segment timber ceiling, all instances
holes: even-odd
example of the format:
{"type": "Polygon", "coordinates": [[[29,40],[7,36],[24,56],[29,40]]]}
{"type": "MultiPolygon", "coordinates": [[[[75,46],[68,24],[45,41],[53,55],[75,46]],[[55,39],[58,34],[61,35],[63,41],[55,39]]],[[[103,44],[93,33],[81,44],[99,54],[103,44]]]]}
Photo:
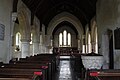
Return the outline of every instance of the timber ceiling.
{"type": "Polygon", "coordinates": [[[32,12],[33,15],[34,13],[45,26],[48,26],[48,24],[53,17],[60,13],[65,11],[70,13],[77,17],[81,22],[83,26],[83,27],[88,23],[89,23],[93,16],[94,17],[96,14],[96,4],[97,0],[22,0],[28,7],[32,12]]]}

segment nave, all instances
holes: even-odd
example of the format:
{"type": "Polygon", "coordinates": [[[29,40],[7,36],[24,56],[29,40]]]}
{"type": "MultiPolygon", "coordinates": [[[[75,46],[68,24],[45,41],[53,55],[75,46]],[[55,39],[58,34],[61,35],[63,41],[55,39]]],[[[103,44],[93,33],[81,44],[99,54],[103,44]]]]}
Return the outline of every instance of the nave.
{"type": "Polygon", "coordinates": [[[120,80],[120,70],[116,70],[106,69],[107,70],[102,69],[98,69],[90,70],[90,69],[86,71],[85,70],[82,64],[81,59],[81,54],[68,55],[60,56],[62,55],[48,54],[37,54],[39,55],[29,56],[31,57],[22,58],[14,60],[10,60],[10,62],[8,63],[0,63],[0,80],[120,80]]]}
{"type": "Polygon", "coordinates": [[[71,67],[70,60],[70,56],[60,56],[60,60],[58,72],[56,73],[55,80],[76,80],[74,76],[73,77],[74,73],[71,67]]]}

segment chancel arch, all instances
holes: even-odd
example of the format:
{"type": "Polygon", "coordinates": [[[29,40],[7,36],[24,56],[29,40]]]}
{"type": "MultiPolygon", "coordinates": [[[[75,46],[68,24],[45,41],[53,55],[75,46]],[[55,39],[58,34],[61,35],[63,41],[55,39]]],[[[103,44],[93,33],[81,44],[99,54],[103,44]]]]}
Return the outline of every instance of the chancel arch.
{"type": "MultiPolygon", "coordinates": [[[[57,15],[52,19],[48,25],[47,32],[47,36],[49,40],[50,38],[51,35],[52,37],[52,32],[53,32],[56,26],[62,22],[66,21],[72,24],[78,33],[78,35],[77,35],[81,41],[82,43],[82,39],[81,39],[84,32],[82,25],[79,19],[73,15],[67,12],[63,12],[57,15]]],[[[49,42],[50,42],[51,41],[49,41],[49,42]]]]}
{"type": "Polygon", "coordinates": [[[47,29],[47,34],[53,35],[52,34],[52,33],[55,27],[60,23],[64,21],[67,21],[74,25],[74,26],[77,30],[79,35],[82,35],[84,31],[81,23],[79,19],[78,19],[73,15],[67,12],[63,12],[59,14],[54,17],[50,22],[47,29]]]}

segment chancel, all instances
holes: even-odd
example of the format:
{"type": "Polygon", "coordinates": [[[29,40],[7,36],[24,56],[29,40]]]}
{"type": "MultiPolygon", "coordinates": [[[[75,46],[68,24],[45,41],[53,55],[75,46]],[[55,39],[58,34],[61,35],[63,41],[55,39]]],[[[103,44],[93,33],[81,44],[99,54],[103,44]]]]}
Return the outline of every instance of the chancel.
{"type": "Polygon", "coordinates": [[[120,22],[120,0],[0,0],[0,58],[0,80],[99,80],[120,80],[120,22]]]}

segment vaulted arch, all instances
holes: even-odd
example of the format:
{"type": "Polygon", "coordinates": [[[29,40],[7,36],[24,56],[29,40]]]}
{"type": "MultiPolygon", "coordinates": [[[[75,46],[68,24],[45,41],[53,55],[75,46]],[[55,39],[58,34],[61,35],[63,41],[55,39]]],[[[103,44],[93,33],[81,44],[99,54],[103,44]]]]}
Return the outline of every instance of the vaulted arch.
{"type": "Polygon", "coordinates": [[[24,4],[19,2],[18,8],[18,12],[16,13],[18,13],[18,17],[20,29],[20,32],[22,36],[21,35],[22,39],[26,39],[25,38],[29,40],[30,38],[30,28],[31,30],[30,26],[29,21],[30,23],[29,19],[30,20],[28,16],[27,10],[24,4]],[[20,4],[21,4],[21,5],[20,6],[20,4]]]}
{"type": "Polygon", "coordinates": [[[50,22],[47,29],[47,34],[52,35],[53,30],[54,30],[57,25],[64,21],[67,21],[74,25],[75,28],[77,29],[79,37],[80,36],[82,36],[83,32],[83,28],[81,22],[78,20],[80,19],[78,19],[73,15],[67,12],[63,12],[59,14],[54,17],[50,22]]]}

